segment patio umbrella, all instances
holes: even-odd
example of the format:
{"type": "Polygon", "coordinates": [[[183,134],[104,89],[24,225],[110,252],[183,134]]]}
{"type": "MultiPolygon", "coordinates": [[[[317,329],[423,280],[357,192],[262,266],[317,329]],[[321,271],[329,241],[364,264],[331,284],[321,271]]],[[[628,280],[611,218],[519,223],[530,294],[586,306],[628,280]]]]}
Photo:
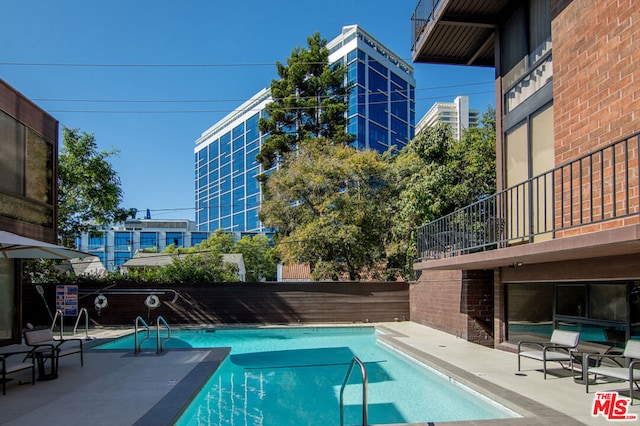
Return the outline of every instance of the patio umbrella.
{"type": "Polygon", "coordinates": [[[48,243],[25,237],[8,232],[0,230],[0,258],[36,258],[59,259],[65,260],[72,258],[78,258],[95,255],[88,253],[58,245],[48,243]]]}

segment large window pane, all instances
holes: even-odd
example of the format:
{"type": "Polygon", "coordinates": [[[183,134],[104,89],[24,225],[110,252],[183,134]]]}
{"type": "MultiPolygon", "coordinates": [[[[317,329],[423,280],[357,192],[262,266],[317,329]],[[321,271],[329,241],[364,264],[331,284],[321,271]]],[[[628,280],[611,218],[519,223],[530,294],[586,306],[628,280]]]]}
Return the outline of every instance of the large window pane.
{"type": "MultiPolygon", "coordinates": [[[[532,177],[540,175],[553,169],[555,161],[554,152],[553,107],[552,105],[531,117],[531,171],[532,177]]],[[[534,206],[533,215],[534,233],[543,233],[552,229],[553,225],[553,194],[552,179],[550,178],[537,180],[533,188],[534,206]]],[[[551,239],[551,234],[544,236],[536,236],[536,242],[545,239],[551,239]]]]}
{"type": "MultiPolygon", "coordinates": [[[[527,180],[529,176],[527,126],[524,124],[510,131],[505,137],[506,153],[506,187],[512,187],[527,180]]],[[[520,186],[510,191],[507,195],[507,206],[508,210],[507,227],[507,236],[513,243],[518,242],[520,238],[528,235],[529,231],[529,217],[528,210],[529,200],[529,186],[520,186]]]]}
{"type": "Polygon", "coordinates": [[[33,132],[27,130],[26,178],[26,196],[35,200],[48,204],[52,204],[53,178],[53,147],[40,136],[33,132]]]}
{"type": "Polygon", "coordinates": [[[566,316],[584,317],[586,312],[586,302],[585,285],[557,285],[557,291],[556,314],[566,316]]]}
{"type": "Polygon", "coordinates": [[[20,195],[24,195],[24,168],[25,160],[24,156],[25,152],[25,127],[8,115],[0,112],[0,145],[0,170],[2,174],[2,179],[0,179],[0,188],[20,195]]]}
{"type": "Polygon", "coordinates": [[[166,244],[167,246],[172,244],[177,247],[182,247],[183,245],[183,236],[182,232],[167,232],[166,235],[166,244]]]}
{"type": "Polygon", "coordinates": [[[553,285],[542,283],[524,283],[520,284],[506,284],[507,304],[506,302],[507,310],[508,340],[515,343],[519,340],[527,340],[531,335],[550,336],[553,329],[553,285]]]}
{"type": "Polygon", "coordinates": [[[551,27],[552,17],[550,0],[530,0],[529,13],[529,42],[531,50],[534,50],[545,43],[551,36],[551,27]]]}
{"type": "Polygon", "coordinates": [[[590,318],[601,320],[623,321],[627,320],[626,284],[617,285],[613,284],[591,284],[589,290],[589,307],[590,309],[589,314],[590,318]]]}
{"type": "Polygon", "coordinates": [[[140,247],[141,249],[150,248],[157,248],[157,233],[153,232],[142,232],[140,235],[140,247]]]}
{"type": "Polygon", "coordinates": [[[116,232],[114,236],[114,240],[115,250],[123,251],[127,251],[131,249],[131,245],[132,239],[130,232],[116,232]]]}
{"type": "Polygon", "coordinates": [[[15,292],[14,267],[14,261],[6,259],[0,259],[0,341],[12,339],[16,319],[14,312],[15,292]]]}

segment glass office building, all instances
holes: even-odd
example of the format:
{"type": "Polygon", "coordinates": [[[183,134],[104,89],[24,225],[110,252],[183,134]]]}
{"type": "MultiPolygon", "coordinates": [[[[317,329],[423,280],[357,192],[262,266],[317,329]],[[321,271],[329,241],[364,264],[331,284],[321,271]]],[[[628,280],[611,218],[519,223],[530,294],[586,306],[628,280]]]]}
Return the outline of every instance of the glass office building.
{"type": "MultiPolygon", "coordinates": [[[[161,252],[171,245],[187,248],[192,247],[208,239],[211,233],[196,231],[196,227],[193,221],[182,219],[165,219],[161,220],[143,219],[128,219],[123,224],[107,229],[101,229],[99,233],[82,232],[76,240],[76,247],[80,250],[87,252],[99,257],[106,270],[111,271],[117,271],[119,267],[133,257],[140,250],[150,250],[154,252],[161,252]]],[[[238,234],[233,237],[239,239],[244,235],[238,234]]]]}
{"type": "MultiPolygon", "coordinates": [[[[195,182],[196,222],[198,231],[214,231],[220,228],[235,232],[270,232],[259,222],[258,215],[262,194],[256,176],[263,171],[255,158],[265,137],[258,131],[258,121],[271,99],[269,89],[263,89],[233,112],[205,131],[195,143],[195,182]]],[[[345,83],[353,85],[348,105],[348,132],[356,137],[352,145],[358,149],[371,149],[383,152],[393,146],[401,148],[413,138],[415,121],[415,80],[413,76],[413,68],[356,25],[343,27],[341,34],[327,44],[330,54],[329,59],[331,63],[344,63],[348,69],[345,83]]]]}
{"type": "Polygon", "coordinates": [[[348,119],[348,132],[356,136],[354,146],[359,149],[370,149],[382,152],[393,146],[401,148],[414,137],[415,115],[415,81],[412,67],[367,33],[356,25],[343,27],[342,34],[327,44],[330,54],[329,59],[331,63],[343,62],[347,67],[347,82],[353,86],[349,99],[347,115],[348,119]]]}

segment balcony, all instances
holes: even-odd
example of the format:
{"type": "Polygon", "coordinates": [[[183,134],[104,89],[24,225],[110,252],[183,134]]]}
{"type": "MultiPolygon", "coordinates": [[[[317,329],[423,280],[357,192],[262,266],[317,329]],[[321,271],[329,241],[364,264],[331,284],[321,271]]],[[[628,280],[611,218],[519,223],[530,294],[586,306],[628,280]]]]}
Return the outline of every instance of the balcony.
{"type": "Polygon", "coordinates": [[[417,233],[417,255],[420,269],[488,269],[525,263],[538,263],[633,253],[640,251],[640,178],[638,156],[640,145],[640,133],[635,133],[540,175],[504,190],[418,228],[417,233]]]}
{"type": "Polygon", "coordinates": [[[419,63],[434,63],[460,65],[487,66],[494,67],[494,38],[499,16],[508,4],[510,0],[419,0],[411,19],[412,24],[412,61],[419,63]]]}

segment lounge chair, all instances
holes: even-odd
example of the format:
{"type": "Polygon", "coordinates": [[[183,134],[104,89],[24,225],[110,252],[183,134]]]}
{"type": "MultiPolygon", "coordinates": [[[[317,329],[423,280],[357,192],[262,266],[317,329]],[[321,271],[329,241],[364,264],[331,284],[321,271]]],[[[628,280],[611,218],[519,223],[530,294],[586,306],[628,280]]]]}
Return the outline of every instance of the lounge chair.
{"type": "Polygon", "coordinates": [[[83,366],[83,346],[82,339],[77,338],[63,339],[55,339],[50,328],[40,328],[38,329],[27,329],[23,332],[25,344],[33,348],[34,353],[37,352],[45,358],[49,358],[53,356],[57,358],[75,354],[80,354],[81,365],[83,366]]]}
{"type": "Polygon", "coordinates": [[[2,388],[3,395],[6,395],[6,382],[9,380],[6,375],[29,369],[32,369],[32,384],[35,384],[35,361],[33,357],[30,363],[24,361],[20,362],[8,362],[8,358],[14,355],[22,355],[27,354],[27,356],[32,353],[32,350],[24,348],[24,346],[18,345],[11,345],[0,348],[0,353],[2,388]]]}
{"type": "Polygon", "coordinates": [[[573,369],[573,359],[571,352],[577,347],[580,337],[580,333],[576,332],[561,330],[554,330],[549,342],[533,342],[522,341],[518,343],[518,371],[520,371],[522,357],[538,360],[543,362],[543,369],[544,379],[546,379],[547,367],[546,368],[547,361],[559,362],[562,367],[568,369],[561,363],[569,361],[570,367],[568,368],[573,369]],[[532,346],[537,349],[531,349],[532,346]],[[528,348],[528,350],[522,350],[528,348]]]}
{"type": "Polygon", "coordinates": [[[640,341],[636,340],[628,340],[622,355],[608,354],[588,354],[586,358],[585,364],[590,366],[589,360],[595,361],[595,366],[587,368],[585,384],[585,389],[588,394],[589,390],[589,374],[594,374],[594,383],[598,376],[611,377],[620,380],[629,382],[629,387],[631,402],[633,405],[633,383],[640,390],[637,381],[640,381],[640,370],[636,370],[636,366],[640,367],[640,341]],[[613,361],[612,365],[602,365],[601,360],[608,359],[613,361]]]}

